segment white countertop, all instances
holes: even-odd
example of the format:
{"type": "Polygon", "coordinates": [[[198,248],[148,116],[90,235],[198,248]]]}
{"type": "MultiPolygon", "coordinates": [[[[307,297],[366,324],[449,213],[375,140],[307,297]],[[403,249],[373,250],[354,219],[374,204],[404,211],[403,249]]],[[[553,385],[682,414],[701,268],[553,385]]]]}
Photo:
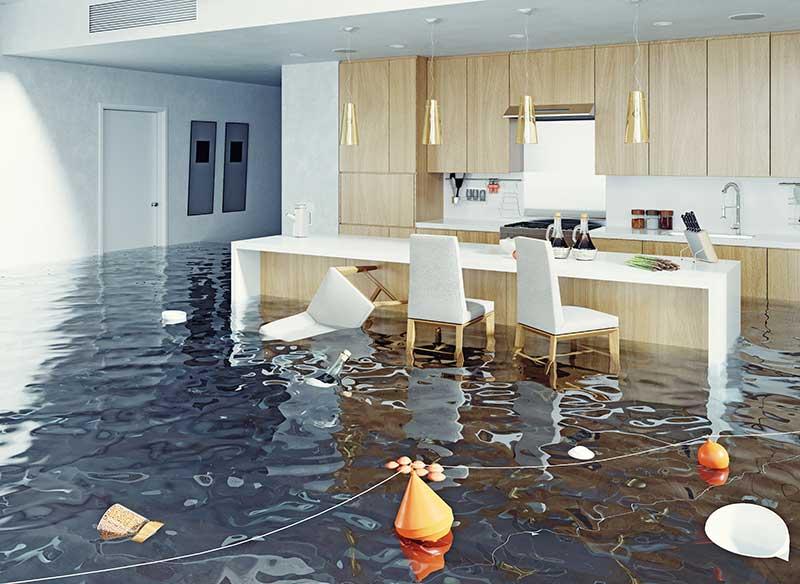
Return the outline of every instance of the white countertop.
{"type": "MultiPolygon", "coordinates": [[[[674,272],[652,272],[624,265],[633,254],[609,253],[600,252],[594,261],[579,261],[572,258],[556,261],[559,277],[705,289],[724,283],[731,273],[739,270],[739,262],[725,260],[712,264],[677,258],[671,258],[683,268],[674,272]]],[[[327,257],[339,257],[353,260],[374,262],[409,263],[409,243],[408,239],[347,236],[314,236],[306,238],[296,238],[285,236],[268,237],[232,242],[232,249],[235,255],[237,251],[255,251],[327,257]]],[[[460,248],[463,269],[516,273],[516,261],[497,245],[461,243],[460,248]]]]}
{"type": "MultiPolygon", "coordinates": [[[[741,239],[729,237],[722,237],[711,234],[712,243],[716,245],[787,249],[800,249],[800,231],[796,234],[756,234],[750,239],[741,239]]],[[[596,238],[637,240],[679,243],[687,243],[682,232],[636,230],[624,227],[613,227],[607,226],[594,229],[590,232],[591,236],[596,238]]]]}
{"type": "Polygon", "coordinates": [[[526,217],[519,217],[479,220],[445,219],[440,221],[420,222],[416,222],[416,227],[422,229],[431,229],[454,230],[469,231],[492,232],[499,232],[500,227],[512,223],[526,220],[526,217]]]}

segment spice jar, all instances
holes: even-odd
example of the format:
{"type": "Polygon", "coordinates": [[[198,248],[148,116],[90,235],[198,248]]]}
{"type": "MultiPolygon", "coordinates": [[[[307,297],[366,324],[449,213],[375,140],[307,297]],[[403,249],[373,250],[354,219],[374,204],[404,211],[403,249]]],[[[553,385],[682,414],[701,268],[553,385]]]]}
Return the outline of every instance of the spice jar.
{"type": "Polygon", "coordinates": [[[642,209],[631,209],[631,229],[645,229],[645,211],[642,209]]]}
{"type": "Polygon", "coordinates": [[[645,222],[647,230],[659,230],[660,211],[651,209],[646,211],[645,215],[646,215],[645,222]]]}
{"type": "Polygon", "coordinates": [[[659,217],[659,229],[671,231],[673,228],[673,210],[661,210],[659,217]]]}

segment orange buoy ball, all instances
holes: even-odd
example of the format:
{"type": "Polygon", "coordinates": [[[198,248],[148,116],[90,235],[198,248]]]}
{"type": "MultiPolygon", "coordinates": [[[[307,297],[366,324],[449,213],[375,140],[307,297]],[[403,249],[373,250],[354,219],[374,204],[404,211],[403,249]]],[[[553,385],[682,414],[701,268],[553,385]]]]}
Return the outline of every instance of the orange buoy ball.
{"type": "Polygon", "coordinates": [[[440,464],[436,463],[431,463],[433,464],[428,465],[427,470],[432,473],[443,473],[444,469],[443,468],[440,464]]]}
{"type": "Polygon", "coordinates": [[[726,449],[716,442],[709,439],[698,449],[698,463],[707,468],[721,470],[729,467],[729,456],[726,449]]]}
{"type": "Polygon", "coordinates": [[[424,462],[420,460],[416,460],[411,463],[412,468],[417,469],[421,469],[425,467],[426,466],[424,462]]]}
{"type": "Polygon", "coordinates": [[[400,473],[404,474],[408,474],[412,472],[412,468],[408,465],[402,465],[397,469],[400,473]]]}
{"type": "Polygon", "coordinates": [[[445,481],[446,477],[443,473],[437,472],[430,472],[427,477],[429,481],[436,482],[440,482],[445,481]]]}
{"type": "Polygon", "coordinates": [[[414,469],[414,472],[417,476],[424,477],[428,474],[428,471],[424,468],[416,468],[418,469],[414,469]]]}
{"type": "Polygon", "coordinates": [[[385,464],[385,468],[392,470],[396,469],[401,465],[395,461],[390,461],[385,464]]]}
{"type": "Polygon", "coordinates": [[[412,461],[411,460],[408,456],[403,456],[399,458],[398,457],[397,461],[400,465],[405,466],[410,465],[412,461]]]}
{"type": "Polygon", "coordinates": [[[730,469],[729,468],[721,469],[712,469],[700,466],[698,470],[698,473],[701,479],[710,486],[722,486],[728,481],[730,469]]]}

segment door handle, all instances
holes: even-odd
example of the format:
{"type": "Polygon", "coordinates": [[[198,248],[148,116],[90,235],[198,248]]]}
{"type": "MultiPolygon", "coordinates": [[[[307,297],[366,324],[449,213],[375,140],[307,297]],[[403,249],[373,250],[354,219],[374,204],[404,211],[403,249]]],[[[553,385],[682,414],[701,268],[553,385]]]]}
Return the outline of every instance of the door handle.
{"type": "Polygon", "coordinates": [[[158,207],[159,205],[159,203],[157,202],[151,202],[151,207],[158,207]]]}

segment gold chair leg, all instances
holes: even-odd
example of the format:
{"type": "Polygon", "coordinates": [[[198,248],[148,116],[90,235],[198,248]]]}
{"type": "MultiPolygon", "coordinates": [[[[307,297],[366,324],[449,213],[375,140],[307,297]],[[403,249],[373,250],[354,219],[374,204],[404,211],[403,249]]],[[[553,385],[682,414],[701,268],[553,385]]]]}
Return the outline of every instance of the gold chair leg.
{"type": "Polygon", "coordinates": [[[525,340],[525,332],[523,326],[517,323],[516,328],[514,346],[514,355],[523,352],[524,348],[525,340]]]}
{"type": "Polygon", "coordinates": [[[456,367],[462,367],[464,363],[463,347],[464,327],[463,325],[457,325],[455,328],[455,349],[456,367]]]}
{"type": "Polygon", "coordinates": [[[609,333],[608,337],[609,341],[609,348],[610,370],[611,374],[618,374],[620,370],[620,336],[619,329],[615,329],[609,333]]]}
{"type": "Polygon", "coordinates": [[[495,314],[496,313],[492,312],[485,316],[486,336],[486,349],[490,352],[494,352],[496,343],[495,334],[495,314]]]}
{"type": "Polygon", "coordinates": [[[549,336],[549,346],[548,363],[546,373],[557,367],[556,366],[557,348],[557,344],[558,338],[555,336],[549,336]]]}
{"type": "Polygon", "coordinates": [[[415,322],[413,319],[408,319],[407,322],[406,353],[406,360],[408,368],[413,366],[414,354],[413,356],[416,333],[415,322]]]}

